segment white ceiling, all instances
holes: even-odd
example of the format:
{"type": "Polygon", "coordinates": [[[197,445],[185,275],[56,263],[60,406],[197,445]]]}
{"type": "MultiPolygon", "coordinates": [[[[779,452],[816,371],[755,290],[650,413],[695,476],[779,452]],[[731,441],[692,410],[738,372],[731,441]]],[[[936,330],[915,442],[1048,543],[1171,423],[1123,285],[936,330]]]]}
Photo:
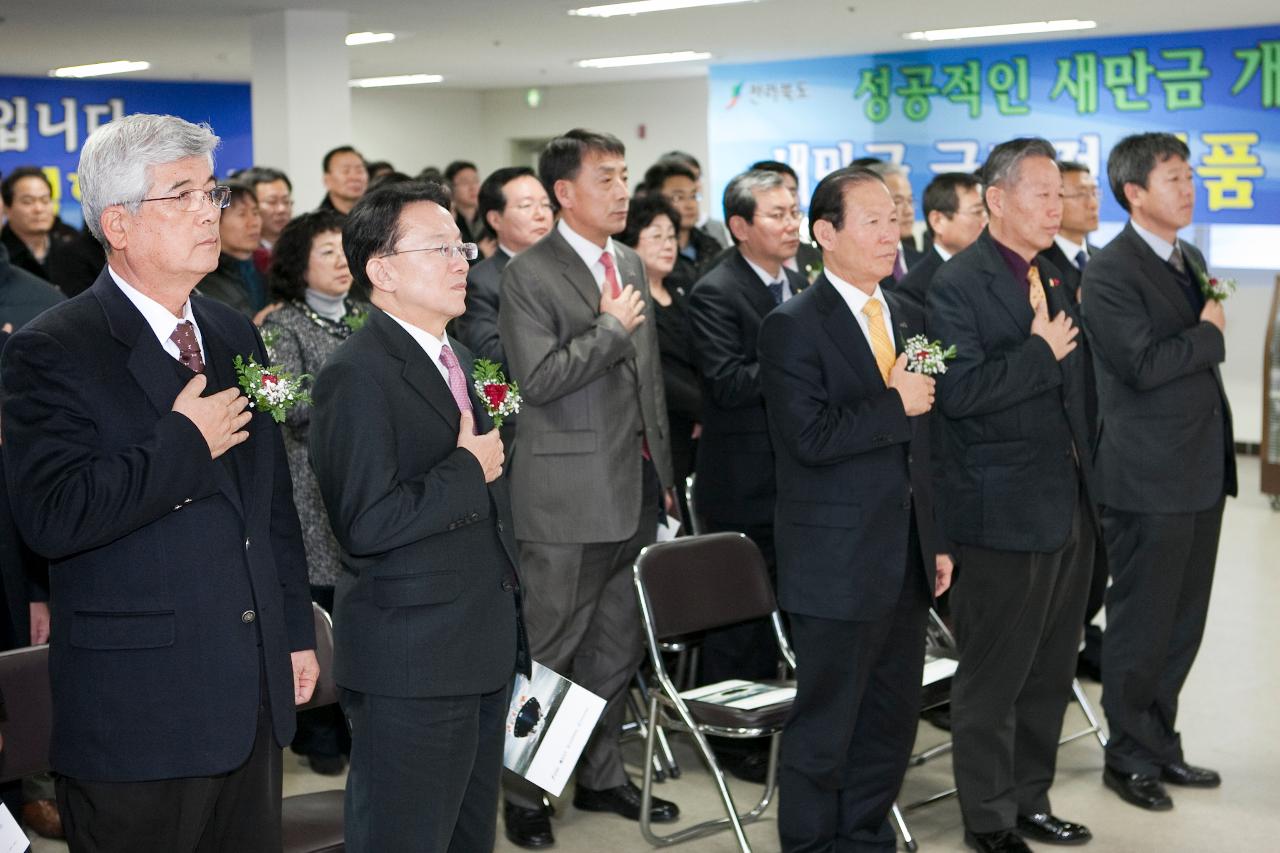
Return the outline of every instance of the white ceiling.
{"type": "Polygon", "coordinates": [[[919,44],[901,39],[903,31],[1066,17],[1095,19],[1100,28],[1080,35],[1102,35],[1247,26],[1280,22],[1277,0],[1224,0],[1212,3],[1119,3],[1114,0],[1077,0],[1073,3],[1016,5],[1004,0],[949,2],[886,0],[765,0],[745,5],[606,19],[570,18],[564,12],[589,0],[359,0],[199,0],[6,0],[0,9],[0,75],[43,76],[53,67],[117,59],[143,59],[152,62],[152,70],[126,77],[161,79],[248,81],[252,17],[284,9],[349,10],[351,31],[393,31],[399,36],[393,44],[347,48],[352,77],[413,73],[443,73],[447,87],[472,89],[621,81],[705,74],[706,62],[609,70],[578,69],[571,64],[575,59],[676,50],[710,50],[714,62],[748,62],[798,57],[906,50],[919,44]]]}

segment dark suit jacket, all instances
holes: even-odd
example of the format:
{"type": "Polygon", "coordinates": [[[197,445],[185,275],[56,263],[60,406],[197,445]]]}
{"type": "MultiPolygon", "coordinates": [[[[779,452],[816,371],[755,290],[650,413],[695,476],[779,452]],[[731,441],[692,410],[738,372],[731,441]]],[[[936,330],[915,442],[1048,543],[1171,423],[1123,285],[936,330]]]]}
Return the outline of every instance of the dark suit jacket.
{"type": "Polygon", "coordinates": [[[470,268],[467,278],[466,312],[454,321],[454,331],[458,340],[466,346],[477,357],[501,363],[505,374],[510,375],[500,338],[498,326],[500,283],[502,273],[511,257],[499,248],[493,255],[470,268]]]}
{"type": "MultiPolygon", "coordinates": [[[[771,525],[776,492],[773,454],[763,396],[760,389],[757,341],[762,320],[775,306],[769,290],[736,248],[696,284],[688,300],[688,311],[703,388],[703,428],[696,461],[696,500],[698,511],[718,524],[771,525]]],[[[784,269],[793,294],[808,285],[803,275],[784,269]]]]}
{"type": "MultiPolygon", "coordinates": [[[[342,555],[343,568],[335,588],[335,677],[341,687],[399,698],[489,693],[506,685],[515,671],[519,643],[516,555],[505,476],[486,486],[481,465],[470,452],[457,446],[460,414],[446,382],[422,347],[386,313],[372,307],[368,322],[333,354],[316,381],[310,438],[311,460],[342,555]]],[[[473,391],[472,402],[480,432],[488,432],[493,424],[473,391]]],[[[463,372],[470,377],[474,360],[464,346],[455,347],[463,372]]]]}
{"type": "MultiPolygon", "coordinates": [[[[1226,355],[1223,334],[1193,311],[1172,270],[1128,224],[1121,234],[1095,255],[1085,270],[1083,312],[1097,376],[1099,419],[1096,458],[1100,503],[1118,510],[1147,513],[1191,513],[1211,507],[1223,494],[1236,495],[1237,481],[1231,413],[1218,368],[1226,355]]],[[[1183,242],[1184,257],[1192,271],[1206,272],[1205,259],[1195,247],[1183,242]]]]}
{"type": "MultiPolygon", "coordinates": [[[[1068,259],[1061,247],[1056,242],[1038,255],[1059,271],[1063,285],[1067,288],[1070,298],[1079,306],[1080,300],[1081,273],[1072,259],[1068,259]]],[[[1083,351],[1084,381],[1086,413],[1090,434],[1096,438],[1097,422],[1097,388],[1094,364],[1087,337],[1083,332],[1077,338],[1077,343],[1083,351]]],[[[1097,249],[1089,246],[1089,255],[1091,259],[1096,256],[1097,249]]]]}
{"type": "MultiPolygon", "coordinates": [[[[900,282],[894,283],[886,289],[911,302],[918,311],[923,312],[927,293],[934,276],[944,263],[942,256],[932,246],[928,251],[918,258],[900,282]]],[[[892,283],[892,276],[888,278],[892,283]]]]}
{"type": "Polygon", "coordinates": [[[36,260],[24,242],[6,225],[0,232],[0,242],[7,250],[12,264],[55,286],[64,296],[74,296],[90,287],[104,267],[105,257],[101,244],[85,229],[76,229],[56,219],[49,236],[50,242],[48,254],[43,262],[36,260]]]}
{"type": "MultiPolygon", "coordinates": [[[[937,409],[942,416],[941,430],[943,471],[938,494],[941,515],[949,540],[986,548],[1010,551],[1054,552],[1065,545],[1071,533],[1074,510],[1080,495],[1080,477],[1090,484],[1091,441],[1085,413],[1083,358],[1079,346],[1058,363],[1046,341],[1029,333],[1033,317],[1025,283],[1015,280],[987,230],[976,242],[946,263],[936,274],[926,300],[929,336],[958,349],[945,374],[938,377],[937,409]]],[[[1051,318],[1064,310],[1078,320],[1077,310],[1064,287],[1050,285],[1061,273],[1037,257],[1051,318]]]]}
{"type": "MultiPolygon", "coordinates": [[[[276,742],[289,744],[296,726],[289,652],[314,648],[315,641],[305,559],[280,430],[267,413],[256,413],[247,427],[249,438],[215,461],[193,422],[170,408],[191,373],[165,352],[143,317],[104,271],[90,290],[51,309],[13,336],[3,354],[3,449],[14,508],[21,533],[34,550],[50,559],[52,631],[50,662],[54,710],[52,766],[68,776],[103,781],[135,781],[220,774],[246,761],[255,738],[263,666],[276,742]]],[[[203,338],[210,392],[237,385],[232,365],[235,354],[267,359],[251,322],[224,306],[193,295],[191,305],[203,338]]]]}
{"type": "MultiPolygon", "coordinates": [[[[778,491],[775,527],[780,605],[789,612],[832,619],[867,620],[882,617],[898,603],[909,558],[910,528],[914,511],[928,590],[934,587],[936,541],[933,516],[928,415],[908,419],[899,393],[886,387],[860,325],[825,274],[806,292],[783,304],[763,321],[759,343],[760,373],[775,450],[778,491]]],[[[906,338],[923,331],[923,318],[917,308],[887,293],[898,352],[906,338]]]]}
{"type": "Polygon", "coordinates": [[[19,266],[12,264],[6,247],[0,242],[0,325],[11,324],[16,331],[45,310],[62,301],[64,297],[57,288],[19,266]]]}

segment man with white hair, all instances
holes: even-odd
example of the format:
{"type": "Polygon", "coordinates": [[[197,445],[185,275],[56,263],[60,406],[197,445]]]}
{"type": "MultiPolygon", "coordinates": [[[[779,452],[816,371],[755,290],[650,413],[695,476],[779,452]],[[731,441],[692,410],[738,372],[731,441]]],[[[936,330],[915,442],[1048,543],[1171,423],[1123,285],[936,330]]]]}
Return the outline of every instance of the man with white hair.
{"type": "Polygon", "coordinates": [[[294,736],[295,705],[310,698],[318,673],[304,553],[280,431],[260,405],[253,409],[237,387],[235,356],[266,363],[265,350],[250,321],[230,308],[190,293],[219,260],[218,220],[228,189],[214,186],[212,153],[219,141],[209,128],[171,116],[131,115],[95,130],[83,147],[78,171],[86,222],[107,251],[107,267],[88,291],[43,313],[11,338],[3,357],[3,453],[16,520],[26,543],[50,560],[53,719],[52,766],[71,851],[280,851],[281,747],[294,736]]]}

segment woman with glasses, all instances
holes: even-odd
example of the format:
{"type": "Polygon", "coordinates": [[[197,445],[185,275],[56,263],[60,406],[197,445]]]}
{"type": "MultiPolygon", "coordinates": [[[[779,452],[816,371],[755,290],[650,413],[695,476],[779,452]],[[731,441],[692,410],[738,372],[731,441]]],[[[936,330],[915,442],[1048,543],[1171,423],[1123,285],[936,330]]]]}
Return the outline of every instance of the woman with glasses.
{"type": "Polygon", "coordinates": [[[644,263],[649,289],[655,304],[655,319],[664,380],[673,466],[683,518],[690,519],[682,485],[693,470],[702,401],[685,301],[686,287],[670,279],[676,264],[678,232],[681,214],[659,194],[634,198],[629,208],[626,228],[616,239],[635,249],[644,263]]]}
{"type": "MultiPolygon", "coordinates": [[[[264,321],[263,332],[271,363],[295,375],[317,376],[330,356],[366,319],[368,306],[349,297],[352,280],[343,249],[341,231],[345,217],[329,209],[300,215],[286,226],[275,244],[269,273],[273,298],[283,304],[264,321]]],[[[298,404],[289,409],[282,430],[293,483],[294,499],[302,527],[313,600],[332,613],[334,588],[340,567],[340,554],[308,457],[308,439],[312,410],[309,404],[298,404]]],[[[311,769],[326,776],[341,774],[350,742],[340,710],[333,705],[300,713],[293,751],[306,755],[311,769]]]]}

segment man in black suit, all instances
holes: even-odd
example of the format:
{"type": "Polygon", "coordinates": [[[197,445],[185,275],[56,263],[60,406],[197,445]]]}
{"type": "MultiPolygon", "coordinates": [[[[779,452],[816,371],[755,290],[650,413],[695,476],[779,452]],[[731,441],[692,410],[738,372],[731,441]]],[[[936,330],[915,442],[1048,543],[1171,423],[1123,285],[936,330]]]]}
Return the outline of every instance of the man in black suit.
{"type": "Polygon", "coordinates": [[[1062,720],[1070,692],[1089,577],[1087,560],[1096,539],[1096,518],[1088,490],[1091,445],[1084,412],[1082,363],[1076,344],[1075,308],[1056,270],[1035,256],[1053,241],[1061,218],[1060,179],[1053,146],[1042,138],[1015,139],[994,147],[983,170],[990,226],[974,244],[947,262],[936,275],[926,302],[929,335],[957,348],[957,357],[938,381],[943,467],[938,499],[947,538],[959,544],[957,576],[950,603],[960,655],[951,695],[955,772],[968,843],[981,851],[1027,851],[1016,831],[1031,839],[1053,843],[1081,843],[1091,837],[1087,828],[1052,816],[1049,802],[1062,720]]]}
{"type": "MultiPolygon", "coordinates": [[[[1091,254],[1098,250],[1087,243],[1088,235],[1097,229],[1099,220],[1098,184],[1085,164],[1071,161],[1060,161],[1058,165],[1063,179],[1063,211],[1061,227],[1052,244],[1040,256],[1062,273],[1062,281],[1078,304],[1081,298],[1080,283],[1091,254]]],[[[1084,619],[1085,641],[1078,658],[1077,673],[1100,681],[1102,628],[1092,623],[1103,606],[1108,577],[1107,564],[1104,544],[1100,537],[1092,561],[1092,574],[1084,619]]],[[[1085,374],[1085,400],[1087,420],[1091,435],[1097,435],[1097,397],[1095,371],[1088,340],[1082,336],[1076,340],[1082,351],[1085,374]]]]}
{"type": "Polygon", "coordinates": [[[777,456],[778,499],[776,529],[780,606],[787,612],[797,655],[798,694],[783,736],[779,828],[783,851],[896,849],[896,836],[887,818],[905,772],[916,730],[928,606],[948,586],[952,561],[935,546],[928,413],[933,404],[934,378],[906,371],[905,339],[923,331],[923,317],[913,305],[884,294],[877,282],[892,268],[899,239],[894,203],[881,178],[866,169],[843,169],[824,178],[813,194],[810,209],[812,235],[823,248],[824,272],[810,289],[770,314],[761,327],[759,348],[761,381],[777,456]]]}
{"type": "Polygon", "coordinates": [[[923,195],[923,206],[926,222],[929,248],[893,289],[896,293],[912,301],[919,310],[923,311],[929,286],[938,269],[948,260],[972,244],[981,233],[987,222],[986,210],[980,192],[981,184],[972,173],[953,172],[939,175],[930,182],[923,195]]]}
{"type": "Polygon", "coordinates": [[[446,336],[445,324],[464,310],[466,259],[477,247],[461,243],[446,191],[439,184],[392,183],[367,193],[349,214],[342,240],[354,276],[366,279],[374,306],[367,324],[329,359],[316,384],[310,457],[344,560],[335,593],[335,676],[352,730],[352,756],[346,796],[346,849],[354,852],[492,850],[510,680],[518,665],[527,675],[529,662],[520,627],[514,540],[503,463],[503,445],[482,400],[472,392],[471,353],[446,336]]]}
{"type": "MultiPolygon", "coordinates": [[[[768,313],[804,288],[807,279],[783,266],[797,252],[800,216],[795,197],[775,171],[748,171],[731,180],[724,193],[725,218],[737,244],[724,259],[696,284],[688,299],[688,313],[704,394],[703,427],[696,464],[695,505],[707,531],[738,531],[746,534],[759,546],[772,574],[774,570],[773,518],[776,493],[773,454],[760,384],[757,341],[761,321],[768,313]]],[[[769,620],[758,620],[708,633],[701,651],[701,682],[713,683],[730,678],[776,678],[776,649],[769,620]]],[[[716,742],[727,770],[752,781],[763,780],[768,758],[759,748],[728,739],[716,742]]]]}
{"type": "Polygon", "coordinates": [[[1220,774],[1186,764],[1175,724],[1180,690],[1194,661],[1205,627],[1225,496],[1237,494],[1232,419],[1219,368],[1225,356],[1223,303],[1205,299],[1200,289],[1209,274],[1202,253],[1176,235],[1191,222],[1195,199],[1188,147],[1172,134],[1154,133],[1126,137],[1111,150],[1107,173],[1114,197],[1132,216],[1122,233],[1096,255],[1085,272],[1083,309],[1097,373],[1099,413],[1097,464],[1103,531],[1113,582],[1107,594],[1107,626],[1103,654],[1103,704],[1110,730],[1104,781],[1126,801],[1156,811],[1173,806],[1162,783],[1216,788],[1220,774]]]}
{"type": "Polygon", "coordinates": [[[877,174],[883,179],[893,198],[898,219],[900,240],[899,251],[893,267],[886,278],[892,285],[900,282],[907,273],[923,256],[916,244],[914,231],[915,211],[912,188],[906,170],[896,163],[880,160],[867,163],[865,167],[877,174]]]}
{"type": "MultiPolygon", "coordinates": [[[[818,247],[801,239],[798,245],[796,255],[784,262],[784,266],[806,277],[807,281],[813,281],[822,269],[822,253],[818,247]]],[[[771,171],[781,175],[785,186],[798,197],[799,178],[794,169],[784,162],[773,160],[756,161],[749,167],[749,171],[771,171]]]]}
{"type": "Polygon", "coordinates": [[[214,186],[211,153],[219,141],[208,129],[171,116],[136,115],[116,120],[94,131],[83,147],[78,170],[87,222],[108,250],[108,266],[90,290],[47,311],[12,337],[3,355],[3,452],[19,530],[32,549],[50,559],[53,720],[52,761],[64,823],[72,851],[280,850],[281,748],[294,736],[295,705],[309,698],[318,674],[304,552],[280,430],[265,410],[248,411],[232,365],[237,354],[266,363],[265,349],[248,319],[219,303],[189,294],[218,261],[218,215],[228,190],[214,186]]]}
{"type": "Polygon", "coordinates": [[[548,233],[554,222],[554,211],[546,191],[530,167],[506,167],[497,170],[486,178],[479,191],[479,217],[496,238],[496,248],[492,255],[471,267],[467,277],[466,311],[454,321],[456,338],[471,350],[475,356],[502,364],[504,371],[508,369],[498,330],[499,288],[502,273],[510,259],[531,246],[548,233]]]}

